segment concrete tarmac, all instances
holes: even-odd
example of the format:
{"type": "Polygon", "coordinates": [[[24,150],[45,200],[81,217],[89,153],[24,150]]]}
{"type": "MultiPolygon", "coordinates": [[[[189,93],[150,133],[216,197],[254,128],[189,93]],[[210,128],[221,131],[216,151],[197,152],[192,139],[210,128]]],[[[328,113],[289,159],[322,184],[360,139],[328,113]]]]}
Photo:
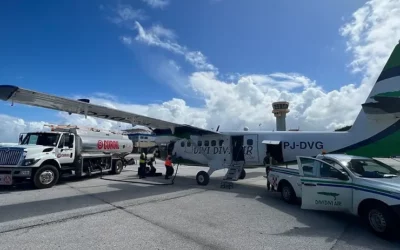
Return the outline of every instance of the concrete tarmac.
{"type": "MultiPolygon", "coordinates": [[[[247,169],[246,179],[235,182],[233,189],[221,189],[219,184],[226,170],[221,170],[214,173],[208,186],[197,186],[195,179],[196,173],[204,168],[198,167],[180,166],[174,185],[159,185],[171,182],[160,177],[149,177],[144,180],[137,179],[137,165],[129,166],[119,175],[103,175],[104,180],[97,176],[79,179],[75,178],[64,179],[52,189],[36,190],[29,185],[22,185],[11,187],[0,187],[0,249],[162,249],[316,249],[320,250],[329,249],[400,249],[400,242],[396,241],[392,242],[383,240],[370,233],[357,217],[336,213],[301,210],[299,205],[289,205],[282,201],[278,193],[265,191],[266,180],[261,176],[266,172],[263,168],[247,169]]],[[[156,162],[157,172],[166,173],[162,162],[156,162]]]]}

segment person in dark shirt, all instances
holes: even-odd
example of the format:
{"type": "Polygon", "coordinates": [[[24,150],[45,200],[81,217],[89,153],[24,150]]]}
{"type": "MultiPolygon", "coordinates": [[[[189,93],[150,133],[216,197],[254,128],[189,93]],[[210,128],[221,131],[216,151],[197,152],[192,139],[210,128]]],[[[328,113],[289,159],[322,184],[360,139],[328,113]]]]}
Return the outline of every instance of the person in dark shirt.
{"type": "Polygon", "coordinates": [[[264,160],[264,164],[266,167],[267,184],[267,190],[270,191],[271,189],[271,185],[268,178],[269,174],[270,167],[272,163],[272,158],[269,152],[267,152],[265,157],[264,160]]]}

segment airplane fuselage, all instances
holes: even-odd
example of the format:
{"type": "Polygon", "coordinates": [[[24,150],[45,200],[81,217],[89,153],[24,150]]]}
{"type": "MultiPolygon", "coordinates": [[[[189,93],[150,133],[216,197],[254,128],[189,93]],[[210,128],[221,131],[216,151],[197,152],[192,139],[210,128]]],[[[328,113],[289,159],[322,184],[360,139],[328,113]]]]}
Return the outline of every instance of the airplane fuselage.
{"type": "Polygon", "coordinates": [[[238,131],[236,132],[221,132],[221,135],[209,135],[193,137],[189,140],[183,138],[175,142],[172,154],[176,153],[176,156],[181,157],[189,163],[205,165],[211,160],[219,160],[228,164],[242,153],[246,167],[254,167],[264,165],[264,160],[267,150],[273,155],[275,160],[282,164],[295,161],[297,155],[308,156],[314,156],[319,154],[324,151],[331,152],[347,146],[352,138],[348,132],[308,132],[286,131],[280,132],[238,131]],[[239,148],[243,149],[240,152],[239,148]]]}

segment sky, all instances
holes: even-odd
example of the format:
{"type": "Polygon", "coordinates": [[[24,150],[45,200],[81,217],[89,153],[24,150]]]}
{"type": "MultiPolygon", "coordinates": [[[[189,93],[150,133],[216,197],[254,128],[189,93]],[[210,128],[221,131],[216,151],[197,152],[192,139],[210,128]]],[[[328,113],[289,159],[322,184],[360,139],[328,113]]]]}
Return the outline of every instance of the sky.
{"type": "MultiPolygon", "coordinates": [[[[272,113],[272,101],[290,101],[290,112],[287,117],[287,128],[299,128],[303,130],[333,130],[353,123],[361,107],[394,47],[400,39],[400,0],[346,0],[328,1],[310,0],[306,1],[234,0],[123,0],[19,1],[5,0],[0,2],[0,32],[0,84],[6,84],[71,98],[88,98],[94,103],[160,119],[212,129],[220,125],[220,130],[241,130],[246,126],[251,130],[274,130],[275,119],[272,113]]],[[[21,105],[2,102],[0,106],[0,142],[17,142],[18,133],[41,129],[47,123],[83,125],[109,129],[131,128],[131,124],[124,124],[21,105]]]]}

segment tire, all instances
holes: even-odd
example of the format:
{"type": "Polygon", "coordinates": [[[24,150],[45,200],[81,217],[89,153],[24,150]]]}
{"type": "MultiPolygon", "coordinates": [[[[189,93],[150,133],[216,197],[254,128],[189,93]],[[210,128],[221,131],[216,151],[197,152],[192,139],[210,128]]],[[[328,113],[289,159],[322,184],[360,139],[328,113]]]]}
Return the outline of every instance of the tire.
{"type": "Polygon", "coordinates": [[[290,183],[286,182],[284,182],[283,184],[282,182],[281,195],[282,199],[286,202],[290,204],[293,204],[295,202],[296,198],[296,196],[293,188],[290,183]]]}
{"type": "Polygon", "coordinates": [[[196,180],[198,185],[200,185],[204,186],[208,185],[209,181],[209,174],[207,172],[203,171],[199,171],[196,176],[196,180]]]}
{"type": "Polygon", "coordinates": [[[116,160],[113,165],[112,167],[111,174],[120,174],[122,171],[124,166],[122,160],[116,160]]]}
{"type": "Polygon", "coordinates": [[[391,238],[394,234],[396,223],[396,219],[395,221],[396,216],[394,214],[386,204],[375,203],[368,206],[365,211],[363,215],[363,219],[367,224],[370,230],[378,236],[382,238],[391,238]]]}
{"type": "Polygon", "coordinates": [[[239,179],[244,179],[246,176],[246,172],[243,168],[239,177],[239,179]]]}
{"type": "Polygon", "coordinates": [[[42,165],[34,174],[33,179],[33,183],[35,187],[35,188],[39,189],[50,188],[54,186],[58,181],[60,173],[59,172],[58,168],[52,165],[42,165]]]}

